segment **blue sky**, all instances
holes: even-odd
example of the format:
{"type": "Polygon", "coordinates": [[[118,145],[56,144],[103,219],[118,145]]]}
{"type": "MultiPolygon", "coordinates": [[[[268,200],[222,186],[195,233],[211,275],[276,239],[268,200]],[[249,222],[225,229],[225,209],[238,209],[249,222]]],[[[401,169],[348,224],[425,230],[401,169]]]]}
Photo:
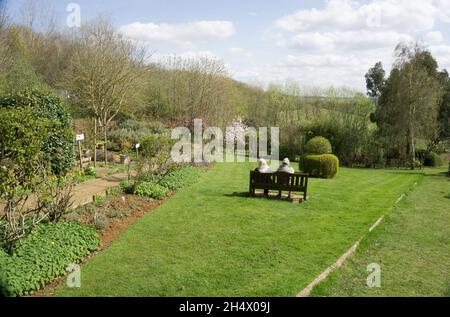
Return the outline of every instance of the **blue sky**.
{"type": "MultiPolygon", "coordinates": [[[[223,60],[233,77],[239,80],[264,85],[270,82],[297,81],[306,86],[348,86],[364,91],[364,75],[369,67],[381,60],[388,71],[393,61],[393,49],[398,42],[420,40],[433,53],[441,67],[450,69],[450,0],[368,0],[364,1],[342,0],[315,1],[305,0],[279,0],[275,1],[239,0],[192,0],[188,1],[174,0],[80,1],[48,0],[35,0],[40,10],[53,9],[63,27],[69,13],[65,10],[70,2],[79,4],[82,21],[87,21],[101,14],[111,17],[119,32],[132,39],[141,41],[154,53],[151,59],[156,60],[171,54],[193,58],[206,55],[223,60]]],[[[24,0],[9,1],[9,10],[16,20],[20,20],[24,0]]]]}

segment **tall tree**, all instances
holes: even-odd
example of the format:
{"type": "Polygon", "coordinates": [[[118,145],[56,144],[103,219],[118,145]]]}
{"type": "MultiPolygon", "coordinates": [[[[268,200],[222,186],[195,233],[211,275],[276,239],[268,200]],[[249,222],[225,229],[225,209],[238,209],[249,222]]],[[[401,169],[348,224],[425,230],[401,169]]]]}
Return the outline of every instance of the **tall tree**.
{"type": "Polygon", "coordinates": [[[450,77],[448,72],[445,70],[439,74],[442,82],[443,90],[443,95],[439,110],[438,119],[438,128],[439,142],[443,141],[450,140],[450,77]]]}
{"type": "Polygon", "coordinates": [[[425,137],[427,142],[427,146],[426,151],[428,153],[435,150],[441,143],[446,141],[450,139],[450,78],[448,73],[445,69],[437,74],[438,79],[441,85],[443,95],[442,96],[438,109],[438,113],[437,120],[433,126],[428,129],[425,137]]]}
{"type": "Polygon", "coordinates": [[[396,54],[397,58],[388,80],[381,96],[376,116],[380,131],[387,139],[387,144],[394,144],[402,146],[408,162],[413,170],[415,166],[415,147],[418,139],[426,137],[428,131],[435,126],[442,94],[442,89],[437,74],[437,63],[430,53],[418,44],[409,45],[402,43],[396,47],[396,54]]]}
{"type": "Polygon", "coordinates": [[[111,24],[102,17],[93,22],[82,26],[66,76],[69,92],[81,103],[89,108],[95,119],[94,148],[97,144],[97,125],[102,129],[104,145],[104,161],[107,165],[107,135],[109,124],[130,101],[136,93],[140,86],[140,79],[144,68],[145,49],[139,49],[136,45],[117,34],[111,24]]]}
{"type": "Polygon", "coordinates": [[[7,64],[9,64],[8,61],[8,53],[9,45],[7,45],[7,32],[9,25],[9,19],[7,13],[6,6],[6,2],[0,1],[0,73],[0,77],[6,72],[7,64]]]}
{"type": "Polygon", "coordinates": [[[384,70],[381,62],[377,62],[374,67],[370,68],[368,72],[365,74],[367,93],[367,95],[373,98],[376,98],[380,96],[382,92],[383,88],[385,84],[385,70],[384,70]]]}

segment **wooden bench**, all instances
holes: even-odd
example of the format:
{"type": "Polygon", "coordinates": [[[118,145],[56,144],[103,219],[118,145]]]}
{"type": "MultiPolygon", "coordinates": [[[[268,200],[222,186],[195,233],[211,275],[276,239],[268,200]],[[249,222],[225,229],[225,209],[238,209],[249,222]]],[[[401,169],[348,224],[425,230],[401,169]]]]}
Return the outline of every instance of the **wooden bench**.
{"type": "Polygon", "coordinates": [[[294,174],[282,172],[266,173],[261,173],[257,171],[250,171],[250,195],[255,196],[255,190],[257,189],[264,190],[264,194],[268,195],[269,190],[276,190],[280,192],[282,191],[297,192],[303,193],[303,200],[307,200],[307,188],[309,175],[304,173],[294,173],[294,174]]]}

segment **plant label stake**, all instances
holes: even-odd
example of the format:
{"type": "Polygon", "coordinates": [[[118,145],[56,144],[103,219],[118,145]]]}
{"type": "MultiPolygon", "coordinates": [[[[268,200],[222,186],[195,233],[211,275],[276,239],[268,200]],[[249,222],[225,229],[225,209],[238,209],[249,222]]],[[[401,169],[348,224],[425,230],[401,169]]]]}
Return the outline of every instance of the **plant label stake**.
{"type": "Polygon", "coordinates": [[[82,133],[76,135],[76,140],[78,144],[79,157],[80,169],[81,170],[83,170],[82,159],[81,140],[82,142],[84,139],[84,134],[82,133]]]}
{"type": "Polygon", "coordinates": [[[140,145],[138,142],[135,146],[136,150],[136,158],[138,161],[139,157],[139,151],[140,145]]]}

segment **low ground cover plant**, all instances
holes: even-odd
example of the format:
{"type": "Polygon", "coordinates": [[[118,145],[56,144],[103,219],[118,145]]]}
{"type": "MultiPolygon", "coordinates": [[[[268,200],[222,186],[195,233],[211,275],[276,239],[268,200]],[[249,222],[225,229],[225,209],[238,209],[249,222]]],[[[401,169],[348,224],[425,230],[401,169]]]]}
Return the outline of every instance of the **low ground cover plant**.
{"type": "Polygon", "coordinates": [[[135,193],[137,195],[160,200],[164,199],[166,197],[170,190],[167,188],[156,183],[152,182],[141,182],[140,184],[136,186],[135,193]]]}
{"type": "Polygon", "coordinates": [[[179,189],[190,185],[196,182],[199,178],[204,172],[202,169],[194,166],[186,165],[187,166],[182,166],[173,170],[168,173],[160,180],[159,184],[171,190],[179,189]]]}
{"type": "Polygon", "coordinates": [[[76,222],[70,222],[66,223],[43,223],[39,225],[25,238],[20,241],[15,247],[10,255],[0,251],[0,294],[4,296],[19,296],[29,294],[38,289],[58,276],[65,274],[68,264],[80,262],[87,255],[98,248],[100,245],[100,239],[95,229],[80,224],[76,222]]]}

